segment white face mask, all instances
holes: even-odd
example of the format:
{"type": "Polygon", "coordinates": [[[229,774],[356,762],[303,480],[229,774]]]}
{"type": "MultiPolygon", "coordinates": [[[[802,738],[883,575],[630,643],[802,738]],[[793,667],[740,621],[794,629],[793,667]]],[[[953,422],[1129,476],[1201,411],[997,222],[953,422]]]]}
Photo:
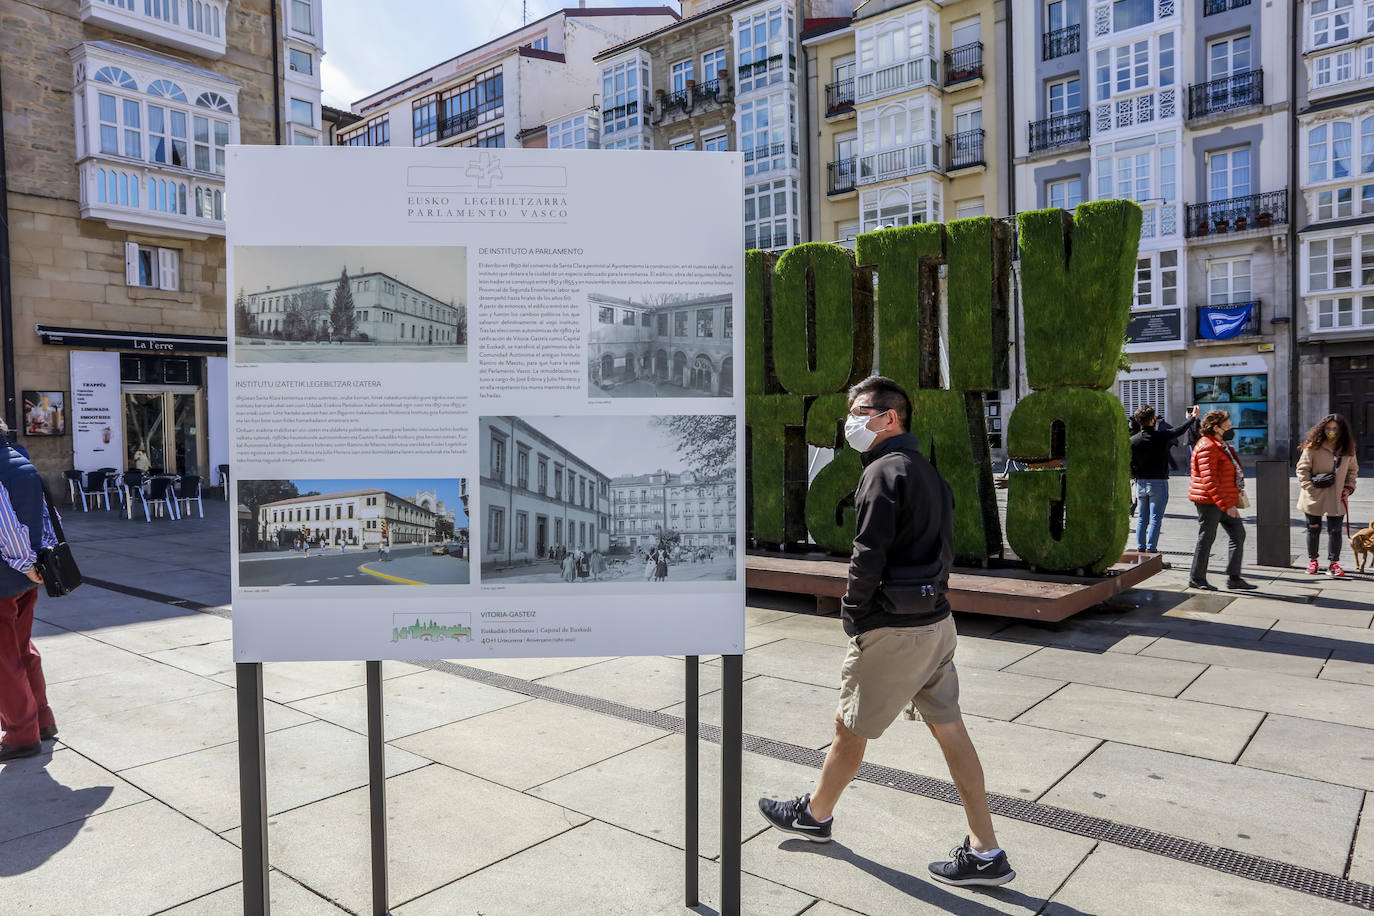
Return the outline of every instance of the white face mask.
{"type": "Polygon", "coordinates": [[[858,452],[866,452],[874,443],[877,437],[877,432],[868,428],[867,424],[871,417],[850,415],[846,420],[844,433],[847,443],[858,452]]]}

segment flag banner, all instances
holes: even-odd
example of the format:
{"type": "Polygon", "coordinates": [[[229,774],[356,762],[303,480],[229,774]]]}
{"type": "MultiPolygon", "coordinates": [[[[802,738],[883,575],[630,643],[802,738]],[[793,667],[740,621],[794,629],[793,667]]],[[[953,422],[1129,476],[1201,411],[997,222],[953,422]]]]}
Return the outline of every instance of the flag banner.
{"type": "Polygon", "coordinates": [[[1221,308],[1202,307],[1199,311],[1199,337],[1206,339],[1227,339],[1240,335],[1250,321],[1255,304],[1250,303],[1241,306],[1221,308]]]}

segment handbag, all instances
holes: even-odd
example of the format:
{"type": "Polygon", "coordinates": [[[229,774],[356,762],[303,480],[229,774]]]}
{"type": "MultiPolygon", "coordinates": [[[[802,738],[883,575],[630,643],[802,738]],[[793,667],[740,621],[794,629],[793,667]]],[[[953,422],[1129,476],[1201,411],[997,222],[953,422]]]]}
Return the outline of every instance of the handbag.
{"type": "Polygon", "coordinates": [[[1228,456],[1231,460],[1234,468],[1237,491],[1237,498],[1236,509],[1250,509],[1251,503],[1245,488],[1245,480],[1239,460],[1230,446],[1226,446],[1228,456]]]}
{"type": "Polygon", "coordinates": [[[1337,477],[1337,471],[1339,471],[1343,456],[1337,455],[1335,458],[1335,467],[1333,471],[1310,475],[1310,482],[1313,488],[1318,489],[1323,489],[1331,487],[1335,484],[1337,477]]]}
{"type": "Polygon", "coordinates": [[[1247,509],[1251,507],[1251,502],[1246,491],[1244,480],[1241,480],[1238,485],[1237,504],[1237,508],[1242,509],[1247,509]]]}
{"type": "Polygon", "coordinates": [[[53,547],[40,548],[37,553],[36,567],[42,577],[46,592],[49,597],[58,597],[65,596],[82,584],[83,579],[64,535],[58,515],[44,487],[44,494],[50,519],[57,542],[53,547]]]}

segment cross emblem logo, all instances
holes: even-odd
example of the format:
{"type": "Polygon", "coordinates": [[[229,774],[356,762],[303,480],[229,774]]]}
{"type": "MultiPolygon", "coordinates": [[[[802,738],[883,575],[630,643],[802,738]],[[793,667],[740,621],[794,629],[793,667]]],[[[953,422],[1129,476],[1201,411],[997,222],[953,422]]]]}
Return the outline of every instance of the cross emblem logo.
{"type": "Polygon", "coordinates": [[[471,160],[465,172],[465,176],[477,179],[478,186],[482,188],[491,188],[493,179],[503,177],[499,159],[492,156],[484,150],[477,159],[471,160]]]}

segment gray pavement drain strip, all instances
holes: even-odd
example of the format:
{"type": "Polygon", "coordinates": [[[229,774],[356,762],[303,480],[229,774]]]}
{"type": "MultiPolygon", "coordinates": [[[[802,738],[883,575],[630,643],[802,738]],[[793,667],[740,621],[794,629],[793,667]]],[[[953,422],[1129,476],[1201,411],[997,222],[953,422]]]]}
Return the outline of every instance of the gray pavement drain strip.
{"type": "MultiPolygon", "coordinates": [[[[1177,860],[1367,910],[1374,910],[1374,886],[1294,865],[1027,800],[989,792],[989,805],[993,814],[1177,860]]],[[[681,734],[686,732],[683,718],[555,688],[502,674],[442,660],[417,660],[413,664],[505,690],[681,734]]],[[[957,792],[949,782],[885,766],[864,763],[857,779],[951,804],[960,804],[957,792]]],[[[820,769],[826,757],[822,751],[745,733],[744,749],[755,754],[820,769]]],[[[227,618],[230,610],[117,583],[86,578],[86,583],[116,592],[227,618]]],[[[722,740],[720,727],[701,722],[699,738],[718,744],[722,740]]]]}

